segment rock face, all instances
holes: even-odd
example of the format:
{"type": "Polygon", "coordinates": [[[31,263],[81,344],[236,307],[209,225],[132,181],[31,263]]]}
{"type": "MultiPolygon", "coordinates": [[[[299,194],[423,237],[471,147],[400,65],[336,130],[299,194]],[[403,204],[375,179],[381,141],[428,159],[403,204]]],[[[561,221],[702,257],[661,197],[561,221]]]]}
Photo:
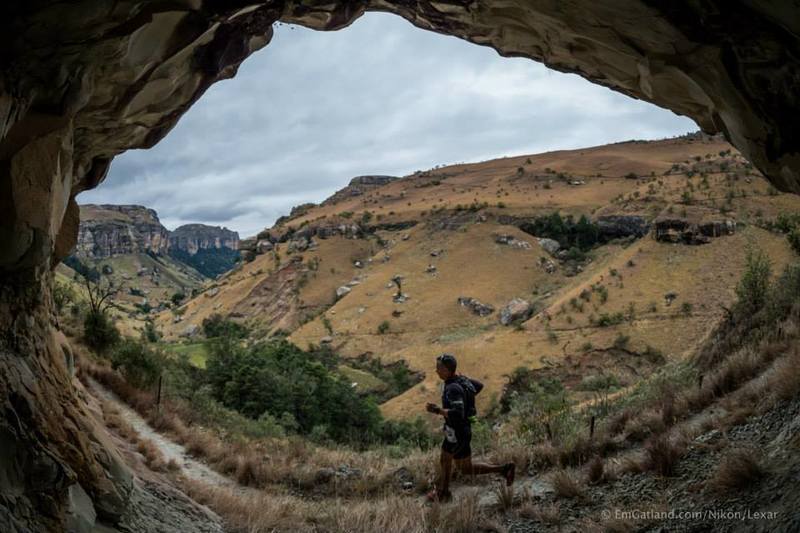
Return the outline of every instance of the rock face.
{"type": "Polygon", "coordinates": [[[97,259],[117,255],[149,252],[159,254],[167,253],[170,245],[169,231],[161,224],[155,211],[138,205],[85,205],[81,207],[81,220],[75,252],[76,256],[97,259]]]}
{"type": "Polygon", "coordinates": [[[359,176],[352,178],[348,186],[336,192],[322,203],[322,205],[328,205],[335,204],[345,199],[362,195],[369,191],[383,186],[398,179],[399,177],[379,175],[372,175],[368,176],[359,176]]]}
{"type": "Polygon", "coordinates": [[[617,238],[632,237],[640,238],[648,234],[650,228],[650,223],[644,217],[635,215],[607,215],[597,217],[596,222],[602,238],[608,240],[617,238]]]}
{"type": "Polygon", "coordinates": [[[201,250],[227,248],[231,250],[238,250],[239,237],[238,233],[223,227],[211,226],[200,224],[187,224],[177,228],[169,234],[169,242],[171,250],[179,250],[187,252],[190,255],[194,255],[201,250]]]}
{"type": "Polygon", "coordinates": [[[477,0],[472,2],[292,1],[261,3],[220,2],[84,1],[81,5],[46,0],[35,2],[4,2],[0,8],[0,335],[0,392],[7,415],[0,419],[0,531],[64,530],[71,486],[77,483],[92,501],[99,522],[115,524],[128,504],[130,491],[108,466],[109,448],[91,423],[67,373],[63,350],[53,340],[50,270],[78,242],[79,216],[75,195],[102,183],[113,157],[128,149],[153,147],[212,83],[233,76],[242,60],[271,41],[273,22],[281,21],[323,30],[344,29],[366,10],[390,11],[423,28],[492,47],[504,56],[526,57],[688,116],[709,133],[722,132],[779,190],[800,192],[800,99],[800,8],[791,2],[648,2],[643,0],[538,2],[477,0]]]}
{"type": "Polygon", "coordinates": [[[687,218],[667,216],[657,218],[654,224],[653,236],[657,241],[696,245],[709,243],[712,238],[735,234],[736,225],[733,220],[716,220],[697,222],[687,218]]]}

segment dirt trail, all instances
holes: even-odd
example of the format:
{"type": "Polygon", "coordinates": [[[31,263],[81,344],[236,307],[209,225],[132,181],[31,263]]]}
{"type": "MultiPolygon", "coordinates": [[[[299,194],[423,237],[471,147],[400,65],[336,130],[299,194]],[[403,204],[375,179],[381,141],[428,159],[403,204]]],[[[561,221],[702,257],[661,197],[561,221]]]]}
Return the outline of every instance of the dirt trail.
{"type": "Polygon", "coordinates": [[[235,489],[244,493],[249,492],[258,492],[254,488],[244,487],[193,458],[187,452],[185,447],[172,441],[152,428],[140,415],[126,404],[115,394],[90,377],[89,381],[91,393],[99,399],[109,402],[118,410],[121,417],[134,428],[141,438],[153,442],[167,461],[173,460],[181,466],[182,472],[187,478],[193,479],[212,486],[221,486],[235,489]]]}

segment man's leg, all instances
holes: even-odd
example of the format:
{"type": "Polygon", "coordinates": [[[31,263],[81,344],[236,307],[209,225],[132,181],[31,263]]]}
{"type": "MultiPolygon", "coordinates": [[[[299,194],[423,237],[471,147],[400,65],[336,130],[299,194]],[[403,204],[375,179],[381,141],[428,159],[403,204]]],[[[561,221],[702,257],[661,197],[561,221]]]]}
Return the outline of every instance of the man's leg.
{"type": "Polygon", "coordinates": [[[440,496],[449,493],[449,486],[451,478],[453,462],[453,455],[443,450],[442,450],[440,458],[441,473],[441,477],[439,490],[440,496]]]}
{"type": "Polygon", "coordinates": [[[497,465],[478,462],[473,462],[470,456],[456,460],[457,466],[462,473],[473,476],[476,475],[497,473],[502,475],[506,480],[508,486],[513,483],[515,472],[515,466],[512,462],[504,465],[497,465]]]}

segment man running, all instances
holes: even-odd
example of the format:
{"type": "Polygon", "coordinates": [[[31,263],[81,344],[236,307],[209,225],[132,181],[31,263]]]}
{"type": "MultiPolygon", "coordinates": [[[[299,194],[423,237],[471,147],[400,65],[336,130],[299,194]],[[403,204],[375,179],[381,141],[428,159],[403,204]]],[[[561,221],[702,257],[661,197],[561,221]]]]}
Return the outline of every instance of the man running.
{"type": "Polygon", "coordinates": [[[455,356],[448,354],[442,354],[436,358],[436,374],[445,382],[442,397],[442,408],[430,402],[426,406],[427,411],[444,417],[444,430],[445,436],[442,446],[440,462],[442,471],[441,476],[441,483],[438,489],[434,488],[428,495],[429,500],[449,501],[452,497],[449,489],[453,460],[462,473],[469,475],[496,473],[503,475],[508,486],[512,485],[515,477],[515,464],[496,465],[473,462],[471,458],[471,419],[475,417],[474,397],[483,389],[483,384],[475,380],[456,374],[457,362],[455,356]]]}

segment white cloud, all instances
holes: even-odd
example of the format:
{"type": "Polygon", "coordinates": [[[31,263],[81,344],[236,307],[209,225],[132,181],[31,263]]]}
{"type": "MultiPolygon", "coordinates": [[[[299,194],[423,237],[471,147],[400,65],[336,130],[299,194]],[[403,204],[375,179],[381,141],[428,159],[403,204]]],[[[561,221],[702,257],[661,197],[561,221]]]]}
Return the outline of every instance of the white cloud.
{"type": "Polygon", "coordinates": [[[244,62],[236,78],[216,84],[184,116],[168,137],[151,150],[127,152],[115,160],[105,184],[78,197],[81,203],[140,203],[156,209],[167,228],[192,221],[226,226],[250,236],[298,203],[321,200],[359,174],[403,174],[445,163],[482,160],[509,155],[603,144],[627,139],[667,137],[696,129],[691,120],[592,84],[575,75],[562,74],[523,58],[501,58],[494,50],[418,29],[398,17],[372,12],[340,32],[318,32],[282,24],[268,47],[244,62]]]}

